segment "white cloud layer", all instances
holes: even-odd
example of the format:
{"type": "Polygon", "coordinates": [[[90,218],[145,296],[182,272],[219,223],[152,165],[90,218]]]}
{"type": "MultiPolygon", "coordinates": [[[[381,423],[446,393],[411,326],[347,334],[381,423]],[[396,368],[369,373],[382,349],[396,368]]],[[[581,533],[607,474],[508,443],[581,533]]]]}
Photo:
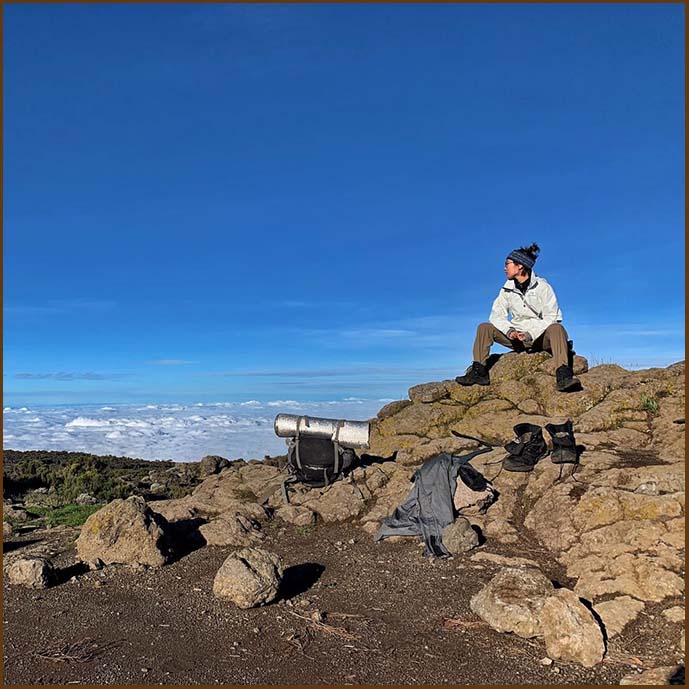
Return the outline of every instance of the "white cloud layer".
{"type": "Polygon", "coordinates": [[[208,454],[216,454],[229,458],[261,459],[266,455],[284,454],[286,450],[285,440],[274,435],[273,422],[277,413],[294,413],[331,418],[361,420],[372,418],[389,399],[348,398],[344,400],[301,402],[293,400],[281,400],[179,404],[57,406],[53,407],[4,407],[4,448],[18,450],[59,450],[87,452],[100,455],[120,455],[152,460],[172,459],[176,461],[195,461],[208,454]]]}

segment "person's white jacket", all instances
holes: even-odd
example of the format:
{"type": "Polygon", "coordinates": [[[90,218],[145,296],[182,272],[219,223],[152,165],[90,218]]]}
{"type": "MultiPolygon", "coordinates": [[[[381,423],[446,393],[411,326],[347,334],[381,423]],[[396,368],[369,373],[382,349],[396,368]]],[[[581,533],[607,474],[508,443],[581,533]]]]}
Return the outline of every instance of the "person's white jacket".
{"type": "Polygon", "coordinates": [[[524,295],[517,289],[513,280],[507,280],[493,303],[489,320],[495,327],[506,335],[512,329],[528,333],[533,341],[542,335],[548,326],[554,323],[562,321],[562,315],[553,289],[546,280],[532,272],[530,283],[524,295]]]}

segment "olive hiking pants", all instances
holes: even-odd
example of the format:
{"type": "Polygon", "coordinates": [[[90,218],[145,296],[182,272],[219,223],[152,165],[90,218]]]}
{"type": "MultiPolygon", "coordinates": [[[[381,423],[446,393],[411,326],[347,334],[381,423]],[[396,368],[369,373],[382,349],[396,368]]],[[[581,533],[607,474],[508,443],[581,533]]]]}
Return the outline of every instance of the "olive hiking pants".
{"type": "Polygon", "coordinates": [[[546,351],[551,353],[555,361],[556,368],[562,365],[568,365],[568,335],[561,323],[555,323],[548,326],[543,334],[534,340],[528,351],[520,340],[512,340],[490,323],[485,322],[478,325],[473,350],[473,360],[485,365],[489,356],[490,350],[493,343],[497,343],[518,352],[525,351],[533,352],[546,351]]]}

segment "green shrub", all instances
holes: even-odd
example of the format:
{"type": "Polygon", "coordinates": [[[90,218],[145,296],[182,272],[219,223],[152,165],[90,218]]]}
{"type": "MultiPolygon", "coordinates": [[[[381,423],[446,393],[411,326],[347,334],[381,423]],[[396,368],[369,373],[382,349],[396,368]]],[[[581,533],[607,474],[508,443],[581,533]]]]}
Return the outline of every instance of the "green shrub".
{"type": "Polygon", "coordinates": [[[657,399],[642,392],[641,396],[641,400],[643,409],[652,415],[657,415],[659,412],[659,403],[657,399]]]}

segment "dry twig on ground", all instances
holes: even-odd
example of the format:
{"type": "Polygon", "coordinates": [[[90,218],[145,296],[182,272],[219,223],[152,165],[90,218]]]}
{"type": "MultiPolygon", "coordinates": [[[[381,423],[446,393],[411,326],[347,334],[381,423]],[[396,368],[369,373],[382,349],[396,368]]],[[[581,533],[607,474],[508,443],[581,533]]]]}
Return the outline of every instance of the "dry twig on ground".
{"type": "MultiPolygon", "coordinates": [[[[360,637],[351,633],[346,629],[342,627],[337,627],[315,619],[300,614],[293,611],[288,611],[293,615],[302,619],[309,623],[313,629],[330,636],[336,636],[343,639],[351,641],[355,641],[360,639],[360,637]]],[[[329,613],[329,616],[333,617],[338,616],[351,616],[349,615],[334,613],[329,613]]]]}
{"type": "Polygon", "coordinates": [[[75,642],[57,644],[51,647],[36,652],[36,657],[46,660],[50,660],[56,662],[75,662],[84,663],[92,660],[106,647],[100,645],[91,638],[88,637],[75,642]]]}
{"type": "Polygon", "coordinates": [[[644,661],[637,656],[626,654],[622,652],[609,650],[604,657],[603,662],[613,664],[647,668],[652,667],[652,665],[644,661]]]}

